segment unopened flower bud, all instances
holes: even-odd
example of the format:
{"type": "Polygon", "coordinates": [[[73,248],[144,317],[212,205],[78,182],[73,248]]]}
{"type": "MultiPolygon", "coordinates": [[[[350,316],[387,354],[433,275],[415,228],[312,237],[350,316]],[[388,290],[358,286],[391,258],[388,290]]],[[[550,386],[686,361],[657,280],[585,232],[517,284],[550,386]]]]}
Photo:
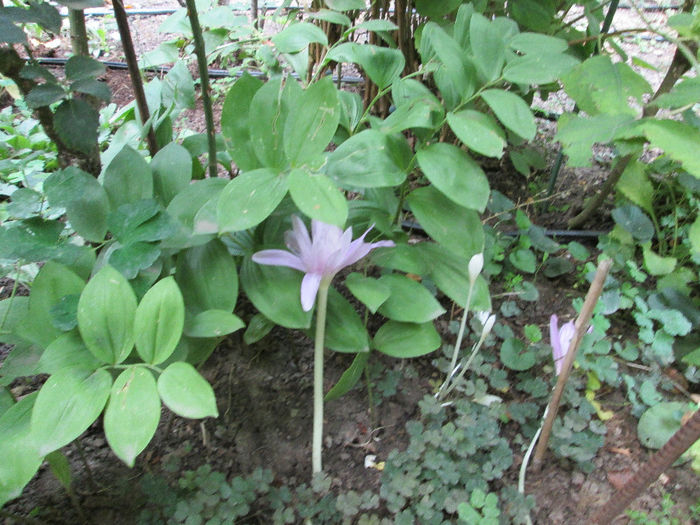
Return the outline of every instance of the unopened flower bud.
{"type": "Polygon", "coordinates": [[[468,265],[469,278],[471,283],[473,283],[479,275],[483,269],[484,261],[483,253],[478,253],[471,258],[468,265]]]}

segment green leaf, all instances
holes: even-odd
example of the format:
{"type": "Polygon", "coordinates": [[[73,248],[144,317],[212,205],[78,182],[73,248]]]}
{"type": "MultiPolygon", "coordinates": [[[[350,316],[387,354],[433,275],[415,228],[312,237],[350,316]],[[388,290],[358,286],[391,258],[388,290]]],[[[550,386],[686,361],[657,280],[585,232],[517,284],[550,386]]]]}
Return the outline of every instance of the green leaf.
{"type": "Polygon", "coordinates": [[[646,410],[640,417],[637,430],[639,439],[642,444],[647,447],[657,449],[666,444],[671,437],[681,427],[681,418],[684,413],[691,411],[692,406],[687,403],[677,402],[662,402],[646,410]]]}
{"type": "Polygon", "coordinates": [[[384,89],[389,86],[400,77],[405,65],[405,59],[401,50],[367,44],[353,46],[353,53],[354,61],[361,66],[367,75],[380,89],[384,89]]]}
{"type": "Polygon", "coordinates": [[[229,181],[221,178],[210,178],[195,181],[175,196],[166,209],[168,215],[176,220],[180,225],[180,231],[170,238],[163,241],[162,246],[166,248],[182,249],[207,243],[214,238],[214,234],[195,234],[195,220],[199,211],[213,199],[217,197],[229,181]]]}
{"type": "MultiPolygon", "coordinates": [[[[426,274],[437,286],[447,296],[461,306],[466,304],[470,283],[468,271],[468,263],[472,255],[479,253],[481,249],[466,257],[462,257],[442,246],[428,242],[424,242],[415,246],[429,264],[426,274]]],[[[491,303],[487,281],[480,275],[475,282],[471,303],[471,311],[491,311],[491,303]]]]}
{"type": "Polygon", "coordinates": [[[260,312],[275,323],[288,328],[309,328],[311,320],[311,311],[305,313],[301,306],[300,291],[303,274],[289,268],[256,264],[246,256],[241,268],[241,284],[251,302],[260,312]]]}
{"type": "Polygon", "coordinates": [[[574,67],[579,64],[579,60],[570,55],[564,54],[547,53],[545,54],[533,54],[515,57],[506,66],[503,72],[503,77],[510,82],[518,84],[535,84],[539,85],[554,82],[570,71],[574,67]]]}
{"type": "Polygon", "coordinates": [[[376,349],[390,356],[400,358],[408,358],[421,356],[436,350],[441,345],[441,339],[431,322],[423,324],[404,323],[390,320],[380,327],[373,340],[373,344],[376,349]]]}
{"type": "Polygon", "coordinates": [[[150,199],[153,194],[153,178],[150,167],[136,150],[127,145],[116,155],[105,169],[102,182],[114,211],[124,204],[134,203],[143,199],[150,199]]]}
{"type": "Polygon", "coordinates": [[[477,153],[491,157],[501,158],[505,147],[507,143],[504,132],[497,123],[490,115],[473,110],[464,110],[457,113],[447,113],[447,121],[450,127],[457,137],[468,147],[477,153]]]}
{"type": "Polygon", "coordinates": [[[553,278],[563,275],[571,274],[575,269],[574,264],[569,260],[563,257],[550,257],[545,260],[543,272],[546,277],[553,278]]]}
{"type": "Polygon", "coordinates": [[[63,297],[75,294],[80,294],[85,286],[84,281],[66,267],[58,263],[49,261],[41,269],[34,280],[29,300],[29,309],[27,317],[17,326],[17,334],[26,339],[45,348],[55,339],[60,336],[62,331],[53,326],[51,310],[63,297]]]}
{"type": "Polygon", "coordinates": [[[279,78],[269,81],[256,91],[251,101],[249,113],[249,127],[252,147],[263,167],[281,170],[288,166],[288,160],[285,155],[283,141],[287,116],[294,103],[295,97],[301,95],[301,89],[295,80],[289,78],[283,87],[279,78]]]}
{"type": "Polygon", "coordinates": [[[362,10],[366,8],[365,1],[363,0],[325,0],[325,4],[331,9],[338,11],[362,10]]]}
{"type": "Polygon", "coordinates": [[[228,311],[212,309],[204,311],[189,319],[185,326],[185,334],[190,337],[198,338],[217,337],[232,333],[244,327],[245,323],[235,315],[228,311]]]}
{"type": "Polygon", "coordinates": [[[327,173],[341,188],[370,188],[396,186],[402,183],[406,177],[407,156],[411,155],[404,138],[393,139],[377,130],[367,129],[351,137],[340,145],[328,158],[327,173]]]}
{"type": "MultiPolygon", "coordinates": [[[[30,421],[32,410],[37,394],[36,392],[26,396],[3,413],[0,419],[0,453],[3,459],[0,463],[0,507],[8,501],[20,496],[25,486],[35,475],[43,461],[32,441],[28,439],[30,430],[30,421]]],[[[1,21],[0,30],[2,30],[1,21]]]]}
{"type": "Polygon", "coordinates": [[[697,153],[697,146],[700,142],[700,130],[683,122],[668,120],[659,120],[651,119],[643,122],[640,127],[653,146],[663,149],[668,156],[682,164],[684,169],[696,177],[700,179],[700,159],[697,153]]]}
{"type": "Polygon", "coordinates": [[[629,233],[636,239],[642,242],[650,241],[654,234],[654,227],[652,222],[647,216],[639,207],[631,205],[624,205],[613,209],[611,214],[616,223],[629,233]]]}
{"type": "Polygon", "coordinates": [[[467,259],[473,255],[482,251],[484,239],[482,226],[478,214],[474,211],[459,206],[433,187],[423,187],[415,190],[407,197],[407,201],[420,224],[432,238],[455,253],[467,259]]]}
{"type": "Polygon", "coordinates": [[[251,117],[249,111],[254,95],[264,83],[246,73],[244,73],[231,87],[224,102],[221,118],[221,127],[222,133],[231,143],[228,150],[239,169],[245,172],[261,167],[252,145],[249,125],[251,117]]]}
{"type": "Polygon", "coordinates": [[[68,460],[64,454],[57,450],[48,454],[45,458],[49,466],[52,473],[67,491],[71,491],[72,477],[70,471],[70,466],[68,460]]]}
{"type": "Polygon", "coordinates": [[[651,88],[645,79],[632,70],[629,66],[623,63],[613,63],[608,56],[599,55],[588,59],[562,78],[565,90],[577,103],[579,108],[591,116],[602,114],[614,115],[625,114],[631,116],[636,116],[638,109],[629,106],[629,99],[634,98],[640,101],[643,94],[652,92],[651,88]]]}
{"type": "Polygon", "coordinates": [[[186,308],[188,312],[195,315],[206,310],[216,310],[233,311],[236,304],[238,293],[238,277],[235,262],[224,245],[217,239],[204,245],[187,249],[178,255],[175,277],[183,294],[186,308]]]}
{"type": "Polygon", "coordinates": [[[346,277],[345,284],[353,295],[364,304],[372,313],[376,313],[377,309],[386,301],[391,293],[389,286],[377,279],[364,276],[361,274],[354,272],[346,277]]]}
{"type": "Polygon", "coordinates": [[[294,53],[305,49],[310,43],[319,43],[326,47],[329,44],[326,36],[322,29],[318,26],[307,22],[298,22],[288,26],[271,38],[273,43],[281,53],[294,53]]]}
{"type": "Polygon", "coordinates": [[[345,197],[328,177],[321,174],[315,174],[302,169],[295,169],[290,172],[288,183],[291,196],[294,202],[304,214],[313,219],[319,220],[325,223],[343,227],[347,219],[348,207],[345,197]]]}
{"type": "MultiPolygon", "coordinates": [[[[0,20],[0,42],[12,44],[27,44],[27,40],[24,31],[12,23],[9,19],[2,17],[0,20]]],[[[0,501],[2,501],[2,492],[0,492],[0,501]]]]}
{"type": "Polygon", "coordinates": [[[528,106],[522,98],[508,91],[497,89],[489,89],[482,92],[481,96],[502,123],[506,127],[521,137],[526,140],[532,140],[536,133],[536,127],[533,115],[528,106]]]}
{"type": "Polygon", "coordinates": [[[437,19],[441,18],[445,15],[450,13],[458,8],[462,2],[462,0],[444,0],[436,3],[434,0],[416,0],[415,4],[416,6],[416,10],[422,15],[432,19],[437,19]]]}
{"type": "Polygon", "coordinates": [[[178,225],[168,214],[161,213],[160,205],[153,199],[145,199],[139,201],[122,205],[108,216],[108,226],[113,235],[123,244],[148,241],[159,241],[167,238],[176,233],[178,225]]]}
{"type": "Polygon", "coordinates": [[[18,219],[24,219],[39,215],[43,206],[43,198],[41,193],[35,191],[27,188],[19,188],[14,191],[11,196],[11,202],[6,207],[7,213],[12,217],[18,219]]]}
{"type": "Polygon", "coordinates": [[[196,419],[208,417],[218,417],[218,412],[214,392],[211,386],[190,364],[182,362],[175,362],[168,366],[159,377],[157,383],[158,392],[164,404],[176,414],[182,417],[196,419]]]}
{"type": "Polygon", "coordinates": [[[387,269],[399,270],[405,273],[410,273],[418,275],[424,275],[428,273],[429,269],[429,265],[424,259],[424,255],[416,245],[399,244],[390,249],[384,250],[380,250],[372,252],[372,262],[387,269]]]}
{"type": "Polygon", "coordinates": [[[477,68],[483,76],[487,83],[496,79],[500,76],[501,70],[505,61],[505,44],[501,31],[490,21],[484,16],[478,13],[474,13],[471,18],[470,23],[470,39],[471,47],[477,68]]]}
{"type": "Polygon", "coordinates": [[[168,359],[177,345],[183,330],[185,313],[183,297],[173,277],[169,276],[161,280],[148,290],[137,307],[133,326],[137,351],[144,362],[156,365],[168,359]]]}
{"type": "Polygon", "coordinates": [[[49,309],[53,326],[60,330],[66,332],[71,330],[77,326],[77,306],[80,295],[78,294],[71,294],[63,297],[49,309]]]}
{"type": "Polygon", "coordinates": [[[678,109],[692,104],[696,104],[700,99],[700,78],[696,77],[686,77],[676,84],[670,92],[662,94],[653,100],[653,105],[662,108],[678,109]]]}
{"type": "Polygon", "coordinates": [[[523,32],[514,36],[509,42],[509,47],[527,55],[530,54],[541,55],[557,53],[565,53],[568,49],[568,42],[564,39],[538,33],[527,32],[523,32]]]}
{"type": "Polygon", "coordinates": [[[346,27],[350,27],[352,24],[352,22],[347,16],[337,12],[332,11],[326,9],[322,9],[308,14],[310,19],[319,20],[346,27]]]}
{"type": "Polygon", "coordinates": [[[690,227],[688,231],[688,237],[693,253],[700,253],[700,217],[699,215],[690,227]]]}
{"type": "Polygon", "coordinates": [[[185,61],[176,59],[173,66],[163,79],[161,93],[161,104],[166,107],[173,106],[177,109],[181,110],[188,109],[194,109],[195,105],[195,90],[194,81],[188,68],[185,61]]]}
{"type": "Polygon", "coordinates": [[[251,318],[245,331],[243,337],[246,344],[251,345],[259,341],[263,338],[274,328],[275,324],[260,313],[257,313],[251,318]]]}
{"type": "Polygon", "coordinates": [[[161,254],[160,248],[156,245],[144,242],[136,242],[124,246],[120,246],[110,253],[106,262],[128,279],[135,279],[141,270],[145,270],[153,265],[161,254]]]}
{"type": "Polygon", "coordinates": [[[42,387],[38,394],[31,418],[31,438],[38,448],[39,455],[43,456],[68,444],[80,436],[99,416],[107,402],[112,384],[112,377],[106,370],[100,369],[92,371],[81,368],[67,368],[54,373],[42,387]]]}
{"type": "Polygon", "coordinates": [[[341,294],[331,287],[329,291],[326,330],[324,344],[329,348],[335,351],[352,353],[369,351],[369,336],[362,320],[354,308],[341,294]]]}
{"type": "Polygon", "coordinates": [[[221,232],[242,231],[256,226],[268,217],[282,200],[287,193],[288,185],[287,179],[274,170],[263,168],[240,174],[229,182],[220,194],[217,209],[217,218],[221,232]]]}
{"type": "Polygon", "coordinates": [[[509,254],[509,260],[517,269],[527,273],[535,273],[537,263],[535,254],[531,250],[522,248],[514,251],[509,254]]]}
{"type": "Polygon", "coordinates": [[[78,332],[74,330],[60,336],[47,346],[38,363],[38,372],[49,374],[53,374],[63,369],[73,367],[82,367],[88,369],[97,369],[101,364],[89,351],[82,340],[78,332]]]}
{"type": "Polygon", "coordinates": [[[192,158],[188,151],[183,147],[175,142],[171,142],[157,152],[150,164],[153,177],[153,185],[154,195],[163,206],[167,206],[178,193],[188,187],[192,178],[192,158]]]}
{"type": "Polygon", "coordinates": [[[502,345],[500,351],[500,360],[505,366],[513,370],[522,371],[530,369],[536,362],[536,354],[531,347],[526,347],[524,343],[518,339],[510,337],[505,340],[502,345]]]}
{"type": "Polygon", "coordinates": [[[284,149],[287,156],[292,165],[298,167],[315,160],[322,154],[333,137],[338,126],[340,111],[337,90],[330,77],[326,77],[307,88],[294,104],[294,108],[287,119],[284,129],[284,149]]]}
{"type": "Polygon", "coordinates": [[[643,249],[644,265],[647,270],[651,275],[658,276],[666,275],[672,273],[676,267],[678,260],[674,257],[661,257],[652,250],[650,242],[647,242],[642,245],[643,249]]]}
{"type": "Polygon", "coordinates": [[[59,136],[68,148],[88,154],[96,152],[98,147],[97,141],[98,137],[99,114],[89,103],[81,99],[64,100],[58,107],[54,113],[54,127],[59,136]]]}
{"type": "Polygon", "coordinates": [[[112,386],[109,401],[104,416],[104,426],[105,436],[114,453],[130,467],[133,467],[136,456],[144,450],[154,435],[160,419],[161,406],[158,389],[154,378],[151,372],[142,366],[132,366],[122,372],[117,378],[112,386]]]}
{"type": "Polygon", "coordinates": [[[380,277],[379,282],[387,286],[390,291],[390,295],[387,299],[378,309],[379,313],[392,320],[411,323],[426,323],[445,313],[444,309],[428,290],[418,282],[398,274],[391,274],[380,277]]]}
{"type": "Polygon", "coordinates": [[[627,166],[623,172],[616,186],[621,193],[631,201],[649,213],[653,213],[653,203],[654,189],[647,175],[644,162],[632,161],[627,166]]]}
{"type": "Polygon", "coordinates": [[[479,165],[464,152],[455,146],[444,143],[436,143],[417,151],[417,160],[421,169],[433,185],[449,199],[462,207],[484,212],[489,196],[489,186],[487,178],[479,165]]]}
{"type": "Polygon", "coordinates": [[[328,392],[324,397],[324,401],[328,402],[339,398],[352,389],[357,383],[361,377],[364,370],[370,354],[369,352],[360,352],[355,357],[350,367],[343,373],[338,381],[328,392]]]}
{"type": "Polygon", "coordinates": [[[25,101],[30,108],[37,108],[46,106],[63,99],[66,97],[66,93],[63,88],[59,85],[51,83],[46,83],[35,86],[26,96],[25,101]]]}
{"type": "Polygon", "coordinates": [[[85,79],[71,83],[70,90],[74,92],[90,95],[107,103],[109,103],[111,99],[111,92],[109,87],[106,82],[104,82],[92,79],[85,79]]]}
{"type": "Polygon", "coordinates": [[[88,79],[93,79],[105,73],[106,69],[102,63],[88,56],[78,55],[74,55],[67,60],[65,67],[65,73],[68,80],[72,82],[88,79]]]}
{"type": "Polygon", "coordinates": [[[0,342],[8,344],[14,344],[20,340],[15,334],[18,328],[25,320],[29,311],[29,297],[25,296],[20,296],[14,295],[0,301],[0,319],[2,319],[0,326],[0,342]]]}
{"type": "Polygon", "coordinates": [[[558,131],[555,138],[563,143],[564,152],[569,156],[569,166],[590,166],[591,150],[595,143],[608,143],[636,122],[634,118],[624,113],[619,114],[602,114],[589,118],[578,115],[568,114],[563,114],[558,121],[558,131]]]}
{"type": "Polygon", "coordinates": [[[9,386],[16,378],[23,377],[33,376],[39,373],[38,368],[38,363],[42,354],[42,349],[36,345],[29,343],[25,340],[20,340],[12,349],[4,359],[0,373],[0,386],[9,386]]]}
{"type": "Polygon", "coordinates": [[[120,273],[110,266],[104,266],[87,284],[81,295],[78,307],[78,326],[84,342],[93,355],[104,363],[117,364],[123,361],[131,351],[134,343],[134,317],[137,307],[136,297],[128,282],[120,273]]]}
{"type": "Polygon", "coordinates": [[[65,208],[67,218],[74,230],[86,240],[94,242],[101,242],[104,238],[107,231],[107,218],[110,208],[109,200],[105,190],[94,177],[76,167],[69,167],[63,170],[51,174],[46,180],[43,187],[51,206],[65,208]]]}
{"type": "Polygon", "coordinates": [[[9,221],[0,228],[0,258],[14,260],[21,259],[25,262],[38,262],[57,257],[63,247],[59,237],[65,225],[58,221],[49,221],[38,218],[31,218],[20,221],[9,221]]]}

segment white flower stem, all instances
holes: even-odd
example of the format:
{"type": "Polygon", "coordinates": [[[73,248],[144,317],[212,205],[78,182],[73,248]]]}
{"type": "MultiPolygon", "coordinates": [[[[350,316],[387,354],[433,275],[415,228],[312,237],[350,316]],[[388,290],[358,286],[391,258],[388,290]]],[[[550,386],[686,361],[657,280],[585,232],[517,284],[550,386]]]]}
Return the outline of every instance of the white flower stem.
{"type": "Polygon", "coordinates": [[[457,365],[458,356],[466,326],[474,285],[474,281],[471,281],[469,286],[467,299],[464,310],[456,342],[454,348],[451,363],[445,380],[438,391],[436,398],[440,400],[444,397],[445,393],[444,390],[449,384],[455,372],[455,368],[457,365]]]}
{"type": "Polygon", "coordinates": [[[320,284],[317,297],[316,328],[314,350],[314,392],[313,401],[314,405],[313,424],[312,453],[312,474],[320,473],[322,469],[323,412],[324,408],[323,395],[324,343],[328,293],[331,279],[324,277],[320,284]]]}

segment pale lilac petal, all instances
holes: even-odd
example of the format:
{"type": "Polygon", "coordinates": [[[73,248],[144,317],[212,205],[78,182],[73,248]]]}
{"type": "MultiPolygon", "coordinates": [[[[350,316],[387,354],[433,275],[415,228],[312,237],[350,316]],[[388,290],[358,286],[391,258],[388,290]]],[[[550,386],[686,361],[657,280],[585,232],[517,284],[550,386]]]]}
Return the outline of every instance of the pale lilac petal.
{"type": "Polygon", "coordinates": [[[285,232],[285,242],[287,246],[291,251],[300,256],[311,251],[312,243],[307,227],[304,223],[298,216],[294,215],[292,218],[292,222],[293,230],[285,232]]]}
{"type": "Polygon", "coordinates": [[[571,342],[575,334],[576,330],[575,326],[573,321],[569,321],[562,326],[559,333],[559,337],[563,353],[565,355],[568,353],[571,342]]]}
{"type": "Polygon", "coordinates": [[[552,354],[558,376],[561,368],[561,362],[563,355],[559,336],[558,319],[557,315],[553,314],[550,318],[550,340],[553,352],[552,354]]]}
{"type": "Polygon", "coordinates": [[[304,311],[310,311],[314,304],[321,280],[323,276],[319,274],[311,273],[306,273],[302,281],[301,288],[301,303],[304,311]]]}
{"type": "Polygon", "coordinates": [[[289,267],[301,271],[306,271],[301,259],[297,256],[285,250],[271,249],[269,250],[263,250],[254,254],[251,259],[258,264],[289,267]]]}

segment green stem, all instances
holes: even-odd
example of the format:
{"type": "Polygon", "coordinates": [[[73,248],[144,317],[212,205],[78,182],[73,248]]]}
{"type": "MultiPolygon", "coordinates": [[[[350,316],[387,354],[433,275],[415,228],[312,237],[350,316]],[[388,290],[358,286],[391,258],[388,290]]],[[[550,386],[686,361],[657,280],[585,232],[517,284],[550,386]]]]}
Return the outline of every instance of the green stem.
{"type": "Polygon", "coordinates": [[[313,400],[314,404],[313,427],[312,450],[312,473],[314,474],[322,472],[322,449],[323,427],[323,368],[324,364],[323,359],[327,303],[328,293],[331,279],[325,276],[321,281],[318,292],[317,301],[316,324],[316,329],[314,349],[314,396],[313,400]]]}

